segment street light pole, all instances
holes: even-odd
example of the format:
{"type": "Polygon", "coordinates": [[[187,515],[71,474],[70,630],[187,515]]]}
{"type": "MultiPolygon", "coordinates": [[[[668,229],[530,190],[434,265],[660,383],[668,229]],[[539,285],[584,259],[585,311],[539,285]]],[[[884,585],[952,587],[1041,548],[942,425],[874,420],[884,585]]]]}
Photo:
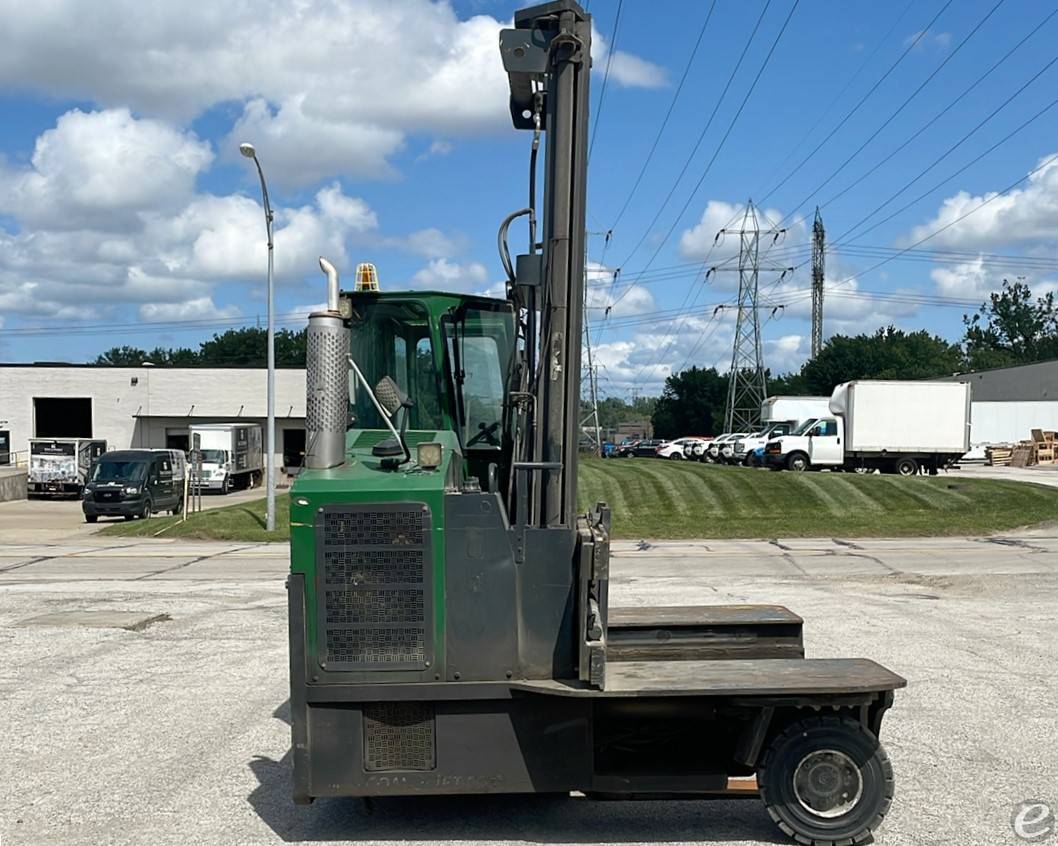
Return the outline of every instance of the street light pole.
{"type": "Polygon", "coordinates": [[[275,361],[274,340],[273,213],[270,205],[267,187],[264,175],[253,144],[243,143],[239,148],[242,155],[253,160],[260,179],[266,223],[267,237],[267,419],[266,446],[266,531],[271,532],[275,530],[275,361]]]}

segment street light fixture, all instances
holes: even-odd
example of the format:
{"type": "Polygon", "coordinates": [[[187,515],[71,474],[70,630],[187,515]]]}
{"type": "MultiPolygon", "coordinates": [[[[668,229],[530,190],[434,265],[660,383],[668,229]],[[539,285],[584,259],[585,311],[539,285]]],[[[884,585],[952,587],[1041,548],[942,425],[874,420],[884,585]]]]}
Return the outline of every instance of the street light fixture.
{"type": "Polygon", "coordinates": [[[273,218],[265,178],[253,144],[243,142],[239,147],[240,153],[245,157],[253,160],[260,179],[266,223],[268,256],[267,271],[267,422],[266,445],[266,530],[271,533],[275,528],[275,370],[274,337],[273,218]]]}

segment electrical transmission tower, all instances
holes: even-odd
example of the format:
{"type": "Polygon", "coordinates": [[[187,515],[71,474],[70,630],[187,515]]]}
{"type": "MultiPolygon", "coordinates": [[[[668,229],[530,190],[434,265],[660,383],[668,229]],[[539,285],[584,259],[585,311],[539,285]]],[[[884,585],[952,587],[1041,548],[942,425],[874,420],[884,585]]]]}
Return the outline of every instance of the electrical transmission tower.
{"type": "Polygon", "coordinates": [[[825,232],[819,208],[817,206],[812,230],[813,234],[812,249],[812,278],[811,349],[811,357],[815,358],[820,353],[822,346],[823,303],[825,268],[825,232]]]}
{"type": "MultiPolygon", "coordinates": [[[[594,449],[598,456],[602,458],[602,442],[598,403],[598,365],[594,364],[590,327],[592,323],[588,320],[589,288],[587,249],[588,238],[585,239],[584,303],[583,301],[584,327],[583,338],[584,362],[581,382],[582,388],[586,385],[588,391],[587,402],[589,406],[589,413],[579,422],[582,429],[590,422],[594,449]]],[[[587,232],[586,235],[606,234],[587,232]]]]}
{"type": "MultiPolygon", "coordinates": [[[[738,309],[729,380],[729,387],[725,416],[725,432],[751,431],[759,427],[762,401],[767,397],[766,377],[762,349],[758,297],[758,280],[760,272],[787,272],[789,268],[760,265],[759,244],[762,236],[769,237],[772,245],[785,233],[784,229],[769,228],[761,230],[756,209],[750,199],[747,205],[740,230],[721,229],[718,238],[726,234],[737,234],[740,238],[738,269],[739,277],[738,309]]],[[[711,270],[723,270],[727,268],[716,267],[711,270]]]]}

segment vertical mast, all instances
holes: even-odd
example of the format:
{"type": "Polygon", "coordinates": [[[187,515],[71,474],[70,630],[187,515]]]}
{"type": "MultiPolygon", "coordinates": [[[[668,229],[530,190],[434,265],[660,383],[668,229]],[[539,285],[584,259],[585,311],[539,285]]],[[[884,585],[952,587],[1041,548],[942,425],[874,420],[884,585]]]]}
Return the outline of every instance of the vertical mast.
{"type": "Polygon", "coordinates": [[[533,408],[535,439],[532,461],[548,465],[533,487],[534,512],[541,527],[576,526],[577,458],[583,314],[589,77],[591,36],[590,18],[573,0],[557,0],[515,13],[515,30],[501,33],[501,49],[510,78],[512,119],[518,128],[531,128],[526,106],[541,85],[544,94],[543,123],[546,139],[541,266],[538,297],[540,320],[539,364],[533,408]]]}

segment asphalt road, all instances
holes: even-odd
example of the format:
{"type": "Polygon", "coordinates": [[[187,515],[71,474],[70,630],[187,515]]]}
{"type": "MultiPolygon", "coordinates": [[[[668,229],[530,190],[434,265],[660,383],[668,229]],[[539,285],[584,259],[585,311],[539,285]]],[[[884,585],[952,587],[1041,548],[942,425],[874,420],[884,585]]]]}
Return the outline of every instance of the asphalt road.
{"type": "MultiPolygon", "coordinates": [[[[602,802],[509,797],[377,801],[372,815],[357,800],[321,800],[307,808],[289,802],[285,597],[286,547],[75,538],[56,543],[0,544],[0,702],[4,702],[4,754],[0,756],[0,844],[33,844],[481,843],[486,842],[581,843],[783,843],[759,802],[602,802]],[[114,613],[154,622],[139,631],[100,627],[114,613]],[[41,616],[85,611],[75,620],[41,616]]],[[[1058,531],[1044,531],[986,539],[821,540],[618,544],[611,571],[613,605],[783,602],[806,618],[806,646],[810,657],[871,656],[911,681],[886,719],[882,734],[897,774],[897,800],[878,842],[885,844],[1015,844],[1010,818],[1016,802],[1037,798],[1058,807],[1058,625],[1058,531]]]]}

